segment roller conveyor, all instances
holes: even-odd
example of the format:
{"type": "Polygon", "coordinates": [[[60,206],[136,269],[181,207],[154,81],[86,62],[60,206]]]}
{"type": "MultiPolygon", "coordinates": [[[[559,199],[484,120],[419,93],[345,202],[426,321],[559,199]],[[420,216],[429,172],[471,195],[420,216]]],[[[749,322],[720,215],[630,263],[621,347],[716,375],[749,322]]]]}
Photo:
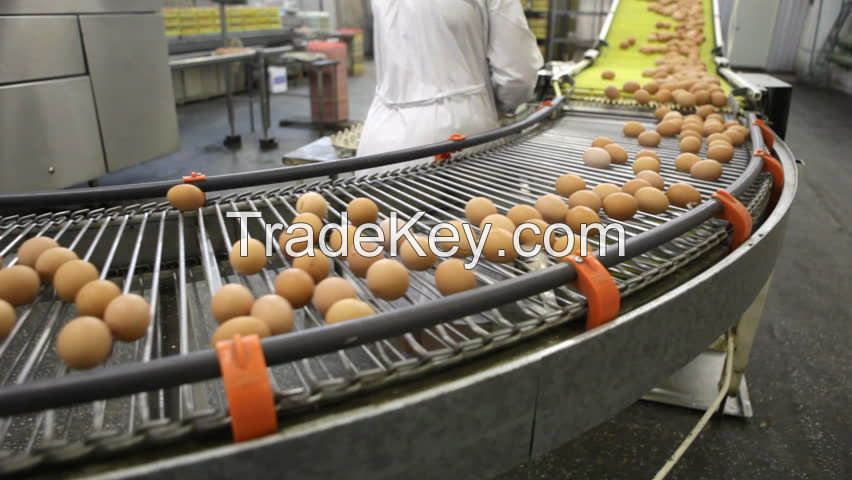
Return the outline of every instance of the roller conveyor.
{"type": "MultiPolygon", "coordinates": [[[[658,149],[666,182],[688,181],[701,192],[703,204],[690,210],[673,207],[660,216],[641,212],[627,222],[618,222],[600,214],[604,224],[621,223],[629,239],[625,256],[601,255],[624,299],[621,317],[599,329],[583,333],[586,299],[573,282],[576,274],[570,266],[546,255],[502,265],[484,260],[476,269],[478,289],[444,298],[435,287],[433,270],[412,273],[408,295],[391,303],[374,297],[343,261],[334,260],[333,274],[349,279],[379,315],[329,327],[311,305],[298,311],[295,332],[263,340],[282,430],[265,445],[227,446],[228,411],[217,364],[208,341],[217,324],[208,311],[211,295],[224,283],[242,283],[257,296],[272,292],[275,275],[291,264],[277,247],[269,266],[257,275],[239,276],[226,259],[240,229],[228,211],[258,211],[262,216],[248,224],[253,237],[263,238],[261,222],[291,222],[299,193],[317,190],[330,202],[328,222],[336,223],[352,198],[369,197],[379,205],[382,219],[395,210],[403,219],[423,210],[419,233],[440,222],[463,217],[466,200],[482,195],[492,198],[501,212],[553,191],[554,179],[568,171],[582,176],[590,188],[605,181],[619,185],[635,177],[628,163],[603,170],[586,167],[581,158],[595,136],[611,136],[633,157],[641,147],[620,134],[624,120],[654,123],[648,112],[586,101],[558,101],[517,125],[457,143],[468,148],[443,164],[430,162],[367,176],[331,180],[317,179],[298,185],[280,183],[422,158],[452,148],[446,143],[398,154],[210,179],[207,207],[197,212],[178,214],[160,197],[173,182],[40,195],[0,196],[0,253],[7,267],[15,263],[16,246],[33,235],[51,236],[100,268],[104,277],[150,301],[153,321],[143,340],[117,344],[106,366],[87,372],[68,372],[52,348],[59,328],[77,314],[45,286],[32,306],[19,308],[16,328],[0,346],[0,472],[113,471],[122,476],[222,472],[223,462],[243,459],[254,474],[270,473],[276,461],[284,461],[294,478],[347,473],[366,478],[392,477],[429,459],[457,466],[447,455],[479,436],[503,445],[509,433],[537,433],[524,454],[541,453],[606,418],[700,351],[731,324],[766,278],[795,188],[795,167],[784,144],[776,140],[775,153],[785,166],[786,184],[779,202],[771,204],[772,176],[762,172],[762,159],[750,153],[766,146],[752,114],[744,115],[752,136],[735,154],[719,181],[705,183],[673,169],[672,160],[679,152],[676,139],[664,138],[658,149]],[[709,196],[721,188],[731,191],[746,205],[756,224],[751,242],[727,256],[728,223],[714,217],[722,207],[709,196]],[[387,438],[426,429],[434,451],[418,451],[419,439],[387,445],[387,438]],[[441,403],[442,398],[469,407],[460,412],[441,403]],[[557,415],[558,402],[577,407],[557,415]],[[709,298],[694,299],[698,284],[709,298]],[[329,450],[314,453],[316,440],[329,450]],[[166,445],[183,445],[177,453],[166,445]]],[[[481,471],[498,470],[512,463],[516,453],[499,460],[462,462],[481,471]]]]}

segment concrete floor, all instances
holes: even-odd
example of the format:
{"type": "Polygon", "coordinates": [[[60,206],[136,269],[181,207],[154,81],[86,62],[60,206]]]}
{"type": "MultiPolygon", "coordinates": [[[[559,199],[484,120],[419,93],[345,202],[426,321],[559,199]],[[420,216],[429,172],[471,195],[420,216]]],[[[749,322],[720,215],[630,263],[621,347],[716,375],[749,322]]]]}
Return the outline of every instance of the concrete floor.
{"type": "MultiPolygon", "coordinates": [[[[797,156],[805,162],[783,254],[778,262],[764,318],[753,351],[748,380],[755,416],[747,420],[732,418],[714,419],[673,471],[670,478],[741,478],[764,479],[791,478],[852,478],[852,421],[849,408],[852,397],[852,348],[850,288],[850,233],[846,219],[850,218],[849,192],[852,187],[852,173],[848,161],[852,143],[852,97],[799,86],[794,91],[788,142],[797,156]]],[[[700,412],[638,402],[610,421],[558,449],[502,475],[499,480],[573,478],[651,478],[699,418],[700,412]]],[[[281,166],[281,155],[318,138],[310,129],[279,128],[276,120],[305,118],[309,109],[307,98],[275,96],[272,104],[273,132],[281,147],[275,152],[259,152],[255,135],[249,134],[246,98],[237,99],[238,132],[244,133],[242,149],[233,153],[220,145],[228,127],[223,102],[214,100],[179,107],[182,146],[179,152],[103,178],[102,185],[175,178],[194,170],[215,174],[281,166]]],[[[363,120],[374,91],[374,75],[370,65],[365,75],[350,80],[350,119],[363,120]]],[[[293,93],[305,94],[304,86],[293,93]]]]}

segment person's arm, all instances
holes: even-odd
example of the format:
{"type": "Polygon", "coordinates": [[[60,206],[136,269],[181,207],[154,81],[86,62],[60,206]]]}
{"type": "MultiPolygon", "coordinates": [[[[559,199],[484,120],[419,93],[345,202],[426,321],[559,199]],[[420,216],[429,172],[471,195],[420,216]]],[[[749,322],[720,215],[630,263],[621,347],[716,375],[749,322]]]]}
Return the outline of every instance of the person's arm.
{"type": "Polygon", "coordinates": [[[518,0],[486,0],[489,20],[488,59],[491,70],[491,78],[498,109],[502,112],[511,112],[531,97],[536,84],[537,72],[544,63],[534,35],[529,28],[521,4],[518,0]]]}

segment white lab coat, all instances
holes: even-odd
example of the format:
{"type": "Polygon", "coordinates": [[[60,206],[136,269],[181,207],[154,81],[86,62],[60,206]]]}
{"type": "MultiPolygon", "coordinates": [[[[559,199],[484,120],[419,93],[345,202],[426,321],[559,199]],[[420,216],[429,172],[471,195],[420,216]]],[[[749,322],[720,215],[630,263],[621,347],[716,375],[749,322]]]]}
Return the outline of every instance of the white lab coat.
{"type": "Polygon", "coordinates": [[[498,127],[498,111],[509,113],[531,97],[543,60],[518,0],[372,0],[377,80],[376,94],[366,119],[358,151],[359,156],[414,147],[445,140],[453,133],[471,135],[498,127]]]}

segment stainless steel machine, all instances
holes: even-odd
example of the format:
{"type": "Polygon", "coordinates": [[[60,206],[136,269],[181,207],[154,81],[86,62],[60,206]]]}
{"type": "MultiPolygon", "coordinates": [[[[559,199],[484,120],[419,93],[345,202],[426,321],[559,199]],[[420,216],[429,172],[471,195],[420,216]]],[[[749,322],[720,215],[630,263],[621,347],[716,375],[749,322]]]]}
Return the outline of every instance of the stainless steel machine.
{"type": "MultiPolygon", "coordinates": [[[[700,181],[674,169],[671,159],[679,153],[677,138],[664,138],[658,148],[665,182],[689,181],[701,192],[703,203],[691,209],[673,207],[661,214],[640,213],[623,223],[602,215],[603,223],[623,225],[628,238],[623,255],[595,255],[617,288],[620,304],[611,321],[587,330],[582,319],[598,312],[602,302],[576,279],[591,257],[563,261],[546,256],[507,263],[482,262],[476,267],[477,289],[443,297],[435,287],[434,271],[411,272],[411,287],[405,296],[390,303],[375,297],[344,260],[334,259],[332,272],[349,280],[378,314],[329,326],[311,305],[298,311],[295,332],[261,340],[279,428],[266,435],[235,444],[231,435],[232,421],[217,354],[208,344],[216,323],[209,311],[210,296],[224,283],[241,283],[258,296],[272,291],[276,274],[292,264],[278,249],[261,274],[240,276],[228,262],[228,252],[240,229],[229,211],[259,212],[248,228],[259,239],[263,223],[289,223],[295,215],[295,200],[304,191],[320,192],[330,203],[328,222],[336,223],[352,198],[369,197],[380,207],[382,219],[394,210],[406,218],[421,210],[427,214],[416,229],[422,233],[438,222],[463,217],[465,204],[471,196],[488,195],[501,211],[552,192],[555,178],[568,171],[582,175],[590,186],[605,182],[621,184],[635,175],[627,164],[598,169],[586,166],[581,157],[595,136],[620,137],[624,120],[653,122],[653,108],[624,101],[619,104],[578,100],[569,88],[524,120],[490,132],[403,151],[317,164],[211,177],[198,184],[208,193],[206,207],[186,214],[174,210],[162,197],[178,181],[0,196],[0,255],[7,266],[16,262],[15,249],[29,236],[48,235],[98,266],[107,278],[150,301],[153,322],[144,338],[132,343],[117,343],[105,367],[71,373],[59,360],[53,346],[58,329],[75,315],[71,304],[60,301],[48,285],[31,306],[19,307],[17,325],[0,346],[0,471],[9,474],[101,475],[105,478],[184,478],[285,476],[289,478],[482,478],[546,452],[613,416],[701,353],[718,338],[741,321],[767,283],[780,248],[798,177],[794,157],[780,138],[757,122],[761,112],[741,109],[732,102],[725,115],[741,120],[751,133],[717,181],[700,181]],[[337,174],[433,157],[449,158],[362,176],[334,179],[337,174]],[[724,190],[743,204],[735,226],[717,216],[728,210],[717,191],[724,190]]],[[[750,346],[749,328],[739,328],[734,342],[740,375],[750,346]]],[[[623,141],[631,159],[642,147],[623,141]]]]}
{"type": "Polygon", "coordinates": [[[68,187],[176,150],[179,142],[166,39],[158,0],[121,0],[115,1],[83,0],[43,1],[11,0],[0,2],[0,146],[0,192],[18,192],[68,187]]]}

